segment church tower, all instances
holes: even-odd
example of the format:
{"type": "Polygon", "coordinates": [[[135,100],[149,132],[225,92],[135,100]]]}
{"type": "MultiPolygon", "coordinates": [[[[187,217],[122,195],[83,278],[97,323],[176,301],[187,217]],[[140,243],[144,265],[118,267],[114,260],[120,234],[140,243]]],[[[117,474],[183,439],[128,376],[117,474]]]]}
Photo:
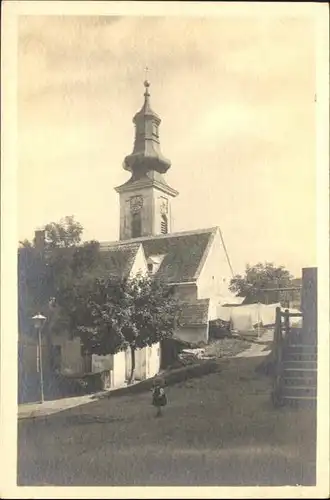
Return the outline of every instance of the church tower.
{"type": "Polygon", "coordinates": [[[171,199],[178,195],[177,191],[170,187],[163,176],[171,166],[171,162],[163,156],[160,149],[159,130],[161,119],[151,108],[149,91],[150,83],[145,81],[144,103],[140,111],[136,113],[133,119],[135,126],[135,139],[133,152],[124,159],[123,168],[131,173],[131,178],[124,184],[116,188],[120,198],[120,240],[170,233],[172,216],[171,209],[171,199]]]}

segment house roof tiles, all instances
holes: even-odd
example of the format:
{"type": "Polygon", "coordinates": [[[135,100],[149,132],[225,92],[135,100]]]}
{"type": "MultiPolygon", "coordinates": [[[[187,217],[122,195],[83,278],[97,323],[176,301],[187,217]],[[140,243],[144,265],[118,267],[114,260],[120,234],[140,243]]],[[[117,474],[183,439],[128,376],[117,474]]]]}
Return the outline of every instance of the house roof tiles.
{"type": "Polygon", "coordinates": [[[120,245],[107,248],[101,248],[103,255],[103,261],[105,265],[107,272],[111,275],[122,277],[127,277],[131,270],[137,253],[142,244],[138,243],[132,243],[127,245],[120,245]]]}

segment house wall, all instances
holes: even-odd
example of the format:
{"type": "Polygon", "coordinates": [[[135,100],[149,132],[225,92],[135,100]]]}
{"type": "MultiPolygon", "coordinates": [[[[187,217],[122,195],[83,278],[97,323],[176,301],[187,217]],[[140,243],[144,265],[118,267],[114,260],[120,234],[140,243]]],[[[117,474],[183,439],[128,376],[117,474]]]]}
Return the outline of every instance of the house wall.
{"type": "Polygon", "coordinates": [[[151,346],[149,346],[145,348],[146,352],[146,378],[149,378],[154,376],[158,373],[160,369],[161,355],[161,350],[160,343],[156,343],[151,346]]]}
{"type": "Polygon", "coordinates": [[[124,385],[126,380],[126,355],[124,351],[120,352],[119,352],[112,356],[113,362],[113,369],[111,375],[112,380],[111,383],[112,388],[116,388],[120,387],[124,385]]]}
{"type": "Polygon", "coordinates": [[[194,344],[198,344],[202,342],[206,344],[209,340],[209,324],[196,327],[186,327],[175,330],[174,338],[180,339],[180,340],[194,344]]]}
{"type": "Polygon", "coordinates": [[[99,373],[106,370],[112,370],[113,368],[113,355],[109,354],[110,355],[101,356],[93,354],[92,357],[92,372],[95,373],[99,373]]]}
{"type": "Polygon", "coordinates": [[[219,229],[217,230],[210,248],[208,254],[197,281],[198,299],[207,298],[212,298],[224,296],[228,296],[229,292],[229,287],[231,276],[231,271],[227,260],[225,251],[222,242],[219,229]]]}
{"type": "MultiPolygon", "coordinates": [[[[37,340],[21,333],[18,344],[18,368],[21,373],[27,375],[34,375],[37,371],[37,340]]],[[[48,362],[49,358],[48,354],[48,347],[44,338],[42,340],[42,354],[43,368],[45,372],[48,368],[48,362]]]]}
{"type": "Polygon", "coordinates": [[[57,338],[53,338],[53,345],[61,346],[61,374],[68,374],[72,375],[84,373],[84,364],[83,359],[81,353],[81,347],[80,338],[75,338],[71,340],[63,337],[59,337],[57,338]]]}
{"type": "Polygon", "coordinates": [[[131,364],[132,366],[131,359],[131,353],[130,349],[128,349],[125,351],[125,355],[126,373],[126,380],[130,380],[129,379],[131,372],[131,364]]]}
{"type": "Polygon", "coordinates": [[[144,380],[151,377],[155,376],[159,372],[160,368],[161,356],[160,347],[160,343],[156,343],[151,346],[148,346],[137,350],[135,356],[136,365],[135,372],[135,376],[136,380],[144,380]]]}
{"type": "Polygon", "coordinates": [[[138,380],[145,380],[146,378],[146,360],[147,362],[146,355],[146,349],[144,348],[145,349],[140,349],[136,350],[135,355],[135,378],[138,380]]]}

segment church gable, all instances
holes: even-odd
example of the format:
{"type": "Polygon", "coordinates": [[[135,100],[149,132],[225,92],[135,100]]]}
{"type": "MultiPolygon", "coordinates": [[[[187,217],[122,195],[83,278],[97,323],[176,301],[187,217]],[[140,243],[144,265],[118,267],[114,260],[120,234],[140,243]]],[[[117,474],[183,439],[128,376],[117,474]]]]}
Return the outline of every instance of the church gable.
{"type": "Polygon", "coordinates": [[[131,277],[132,277],[138,274],[146,274],[147,272],[147,264],[143,248],[144,247],[140,244],[138,249],[135,255],[134,261],[131,267],[130,276],[131,277]]]}
{"type": "Polygon", "coordinates": [[[197,282],[198,294],[199,299],[205,298],[226,296],[230,295],[229,289],[230,279],[232,278],[233,274],[230,262],[219,227],[218,227],[212,240],[205,256],[205,260],[202,262],[197,282]]]}

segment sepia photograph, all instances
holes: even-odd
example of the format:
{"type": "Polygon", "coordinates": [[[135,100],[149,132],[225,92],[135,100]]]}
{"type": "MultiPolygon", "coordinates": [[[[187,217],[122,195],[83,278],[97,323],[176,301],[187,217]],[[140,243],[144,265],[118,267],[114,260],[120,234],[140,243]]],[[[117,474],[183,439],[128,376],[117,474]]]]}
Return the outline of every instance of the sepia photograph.
{"type": "MultiPolygon", "coordinates": [[[[180,497],[182,487],[216,487],[215,499],[225,487],[229,498],[327,497],[329,474],[329,451],[325,442],[329,437],[329,358],[328,221],[327,198],[329,165],[323,159],[327,127],[319,121],[327,102],[321,89],[329,80],[321,18],[328,15],[321,5],[264,3],[264,7],[243,3],[159,2],[5,2],[5,7],[16,6],[15,29],[7,28],[6,104],[13,97],[3,140],[2,233],[2,309],[2,388],[3,418],[10,415],[4,397],[13,403],[11,423],[15,494],[27,498],[72,498],[81,495],[98,495],[98,487],[154,487],[153,497],[165,498],[168,486],[180,497]],[[17,142],[10,143],[9,130],[17,142]],[[16,74],[10,81],[9,68],[16,74]]],[[[126,498],[147,498],[149,493],[131,491],[126,498]]],[[[195,497],[213,497],[195,488],[195,497]]]]}

